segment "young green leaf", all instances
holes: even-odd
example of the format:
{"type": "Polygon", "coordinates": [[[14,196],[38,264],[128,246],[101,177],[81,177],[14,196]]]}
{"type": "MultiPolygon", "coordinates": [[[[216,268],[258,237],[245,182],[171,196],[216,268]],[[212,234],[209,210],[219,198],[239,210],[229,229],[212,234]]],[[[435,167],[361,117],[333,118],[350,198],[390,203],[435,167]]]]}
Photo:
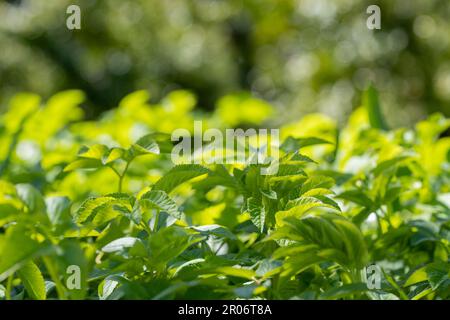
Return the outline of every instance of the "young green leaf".
{"type": "Polygon", "coordinates": [[[163,211],[176,218],[179,219],[181,218],[181,213],[178,208],[176,204],[167,194],[167,193],[161,190],[152,190],[142,195],[139,199],[139,201],[141,204],[149,206],[151,208],[156,209],[159,211],[163,211]]]}
{"type": "Polygon", "coordinates": [[[45,282],[41,272],[37,265],[30,261],[29,261],[20,268],[17,273],[23,284],[28,294],[32,299],[39,300],[46,300],[46,293],[45,282]]]}
{"type": "Polygon", "coordinates": [[[153,187],[153,190],[160,190],[170,193],[174,188],[183,183],[197,177],[201,176],[205,174],[210,173],[210,170],[206,168],[199,165],[191,164],[182,164],[174,167],[164,175],[161,179],[157,181],[153,187]]]}

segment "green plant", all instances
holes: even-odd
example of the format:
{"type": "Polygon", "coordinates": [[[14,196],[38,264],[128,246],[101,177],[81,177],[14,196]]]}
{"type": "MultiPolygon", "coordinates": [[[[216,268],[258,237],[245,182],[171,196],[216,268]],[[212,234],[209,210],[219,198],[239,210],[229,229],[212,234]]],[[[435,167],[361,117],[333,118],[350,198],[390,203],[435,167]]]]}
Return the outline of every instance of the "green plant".
{"type": "MultiPolygon", "coordinates": [[[[362,106],[354,111],[346,127],[338,128],[334,121],[322,115],[311,115],[281,128],[282,141],[277,174],[261,175],[261,164],[172,164],[169,155],[172,145],[170,133],[181,126],[192,132],[192,119],[201,119],[211,126],[226,128],[228,119],[223,120],[223,109],[208,116],[192,112],[194,97],[186,91],[172,92],[161,104],[149,105],[147,93],[140,91],[125,97],[119,106],[95,121],[82,121],[82,92],[70,91],[59,93],[44,104],[35,95],[23,94],[13,98],[9,110],[0,117],[0,155],[2,159],[0,189],[0,299],[225,299],[248,298],[277,299],[448,299],[450,294],[449,265],[450,204],[449,161],[450,139],[440,135],[450,127],[450,120],[437,114],[409,129],[387,130],[378,105],[376,91],[370,88],[362,106]],[[382,270],[380,288],[369,288],[365,282],[365,269],[374,263],[382,270]]],[[[221,104],[240,102],[240,109],[260,104],[249,97],[227,97],[221,104]]],[[[242,121],[258,125],[269,115],[251,119],[250,111],[242,121]]]]}

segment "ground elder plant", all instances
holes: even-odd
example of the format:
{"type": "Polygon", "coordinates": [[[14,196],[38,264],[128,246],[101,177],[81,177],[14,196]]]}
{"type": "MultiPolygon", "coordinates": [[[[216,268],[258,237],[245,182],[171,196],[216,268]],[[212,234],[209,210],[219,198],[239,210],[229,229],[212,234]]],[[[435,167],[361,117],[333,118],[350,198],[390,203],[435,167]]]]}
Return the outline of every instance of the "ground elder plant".
{"type": "MultiPolygon", "coordinates": [[[[359,108],[355,109],[345,126],[339,128],[334,120],[322,114],[311,114],[279,127],[279,156],[259,162],[208,161],[209,154],[202,154],[201,161],[173,163],[171,153],[176,143],[170,137],[177,128],[194,134],[194,121],[202,121],[206,128],[222,130],[233,128],[270,128],[270,118],[274,111],[268,103],[245,95],[233,95],[222,98],[213,114],[204,114],[196,109],[196,98],[187,91],[173,91],[158,104],[150,104],[147,91],[139,91],[126,96],[117,107],[94,121],[85,121],[81,106],[85,96],[79,91],[63,91],[44,101],[34,94],[20,94],[14,97],[0,119],[0,299],[370,299],[448,299],[450,294],[449,264],[450,212],[449,120],[437,113],[409,128],[391,129],[379,109],[377,92],[369,87],[359,108]],[[278,170],[265,174],[263,169],[275,165],[278,170]]],[[[254,141],[244,149],[251,160],[254,141]]]]}

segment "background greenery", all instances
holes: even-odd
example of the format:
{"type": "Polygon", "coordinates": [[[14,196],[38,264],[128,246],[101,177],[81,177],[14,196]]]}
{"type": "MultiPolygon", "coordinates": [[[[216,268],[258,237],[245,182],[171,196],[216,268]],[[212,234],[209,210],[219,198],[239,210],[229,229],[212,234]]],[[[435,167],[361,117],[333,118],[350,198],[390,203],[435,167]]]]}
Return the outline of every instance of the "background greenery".
{"type": "Polygon", "coordinates": [[[85,108],[88,117],[96,116],[103,110],[116,106],[121,98],[135,89],[149,89],[154,103],[176,88],[190,89],[198,96],[200,108],[211,109],[222,95],[241,90],[246,90],[276,105],[278,122],[314,111],[326,113],[342,122],[359,103],[361,91],[371,80],[381,92],[382,106],[391,126],[409,125],[435,111],[450,115],[450,72],[449,57],[450,9],[446,0],[399,0],[395,1],[329,0],[291,0],[281,1],[259,0],[136,0],[106,1],[84,0],[9,0],[0,2],[0,103],[4,105],[16,91],[33,91],[47,98],[55,92],[70,88],[80,88],[88,94],[85,108]],[[80,5],[82,12],[82,30],[73,32],[65,29],[66,9],[71,2],[80,5]],[[382,31],[371,31],[366,28],[366,6],[377,3],[382,9],[382,31]]]}
{"type": "MultiPolygon", "coordinates": [[[[356,1],[277,1],[78,1],[82,9],[82,31],[68,31],[65,26],[67,1],[1,1],[0,6],[0,287],[0,299],[262,299],[450,299],[450,144],[449,129],[450,69],[448,61],[449,5],[444,1],[381,1],[383,31],[368,31],[365,25],[367,3],[356,1]],[[204,128],[269,127],[280,128],[280,158],[266,160],[280,169],[273,175],[261,175],[262,164],[210,164],[211,154],[206,151],[200,163],[174,165],[170,157],[172,131],[181,127],[192,133],[194,120],[203,120],[204,128]],[[371,264],[380,268],[380,288],[368,288],[363,273],[371,264]],[[69,268],[76,266],[81,270],[80,288],[71,288],[69,268]]],[[[253,139],[246,155],[252,157],[258,142],[253,139]]]]}
{"type": "MultiPolygon", "coordinates": [[[[450,120],[436,113],[409,129],[385,130],[385,120],[380,114],[376,90],[365,91],[361,107],[355,110],[343,129],[329,116],[316,113],[295,120],[280,128],[281,146],[278,171],[272,175],[261,175],[262,164],[209,164],[210,155],[204,147],[203,162],[174,166],[169,154],[172,149],[170,134],[175,128],[192,129],[194,119],[204,121],[204,127],[225,128],[241,123],[263,126],[273,108],[264,101],[242,95],[222,97],[216,112],[205,114],[195,112],[196,98],[187,91],[173,91],[156,104],[149,103],[147,91],[137,91],[123,98],[118,107],[106,112],[95,121],[83,121],[83,92],[74,90],[57,93],[45,102],[34,94],[18,94],[11,100],[8,111],[0,115],[0,299],[390,299],[448,299],[450,295],[450,138],[442,135],[450,126],[450,120]],[[374,264],[379,268],[380,287],[370,289],[365,282],[364,269],[374,264]],[[69,287],[71,275],[66,268],[78,265],[80,272],[80,288],[69,287]]],[[[255,156],[249,149],[248,158],[255,156]]]]}

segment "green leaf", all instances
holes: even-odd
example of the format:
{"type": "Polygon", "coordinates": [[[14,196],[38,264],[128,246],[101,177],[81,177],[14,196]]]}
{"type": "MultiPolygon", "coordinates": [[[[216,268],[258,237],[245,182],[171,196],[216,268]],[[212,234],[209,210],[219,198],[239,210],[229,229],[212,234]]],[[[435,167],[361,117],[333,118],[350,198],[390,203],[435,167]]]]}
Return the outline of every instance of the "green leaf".
{"type": "Polygon", "coordinates": [[[387,126],[384,119],[382,114],[380,105],[377,91],[373,86],[369,86],[363,95],[363,105],[366,109],[368,113],[369,121],[372,128],[386,130],[387,126]]]}
{"type": "Polygon", "coordinates": [[[11,274],[24,265],[30,260],[43,254],[50,249],[50,245],[46,242],[40,242],[32,237],[34,233],[28,226],[23,223],[19,223],[19,224],[9,227],[4,235],[0,236],[0,250],[1,254],[0,265],[0,282],[7,278],[11,274]]]}
{"type": "Polygon", "coordinates": [[[372,208],[374,204],[373,203],[373,202],[363,191],[359,190],[349,190],[341,193],[337,195],[337,197],[346,200],[353,202],[360,205],[368,208],[372,208]]]}
{"type": "Polygon", "coordinates": [[[0,283],[0,300],[4,300],[6,296],[6,288],[2,285],[0,283]]]}
{"type": "Polygon", "coordinates": [[[211,235],[217,237],[226,239],[235,240],[237,239],[236,235],[226,228],[222,226],[214,224],[212,225],[208,225],[196,226],[190,227],[193,229],[199,232],[200,234],[205,235],[211,235]]]}
{"type": "Polygon", "coordinates": [[[14,96],[10,101],[7,113],[5,114],[2,122],[4,123],[6,128],[9,132],[14,133],[18,131],[24,125],[24,121],[39,110],[41,99],[38,95],[29,93],[19,93],[14,96]]]}
{"type": "Polygon", "coordinates": [[[345,246],[345,250],[346,254],[350,257],[350,261],[355,264],[358,268],[362,268],[368,260],[368,254],[366,245],[363,236],[360,231],[354,224],[347,220],[343,219],[334,219],[333,222],[343,236],[342,240],[345,246]]]}
{"type": "Polygon", "coordinates": [[[101,144],[95,144],[89,147],[85,146],[81,148],[78,154],[78,159],[66,166],[64,170],[65,172],[72,171],[76,169],[90,169],[99,168],[103,166],[109,165],[115,161],[121,159],[125,158],[127,154],[126,150],[117,147],[110,149],[106,146],[101,144]]]}
{"type": "Polygon", "coordinates": [[[47,197],[45,201],[46,202],[47,214],[50,220],[53,225],[58,225],[69,222],[71,220],[70,211],[70,207],[71,203],[69,198],[65,197],[53,196],[55,197],[47,197]]]}
{"type": "MultiPolygon", "coordinates": [[[[290,216],[284,217],[283,227],[276,230],[270,237],[274,239],[278,239],[282,238],[299,242],[299,245],[303,246],[312,244],[318,247],[311,254],[312,247],[307,247],[309,253],[295,254],[295,259],[302,259],[308,256],[307,261],[316,261],[331,260],[350,267],[361,268],[366,264],[368,257],[367,248],[363,237],[359,229],[349,221],[341,216],[330,213],[324,213],[314,216],[307,216],[300,218],[290,216]]],[[[299,264],[306,267],[301,261],[291,260],[295,265],[299,264]]]]}
{"type": "Polygon", "coordinates": [[[43,211],[45,207],[45,203],[43,198],[40,192],[36,188],[29,184],[17,184],[16,188],[18,196],[26,206],[30,212],[38,212],[43,211]]]}
{"type": "Polygon", "coordinates": [[[346,284],[339,287],[333,288],[327,291],[320,295],[320,299],[337,299],[346,297],[357,294],[360,294],[368,290],[367,285],[364,283],[354,283],[350,284],[346,284]]]}
{"type": "Polygon", "coordinates": [[[260,191],[262,195],[264,195],[266,198],[274,200],[277,200],[278,197],[276,192],[272,190],[263,190],[261,189],[260,191]]]}
{"type": "Polygon", "coordinates": [[[90,248],[84,244],[80,243],[75,239],[64,239],[59,243],[58,248],[59,254],[49,257],[55,264],[57,274],[63,277],[63,284],[70,283],[70,278],[73,278],[73,273],[68,272],[68,268],[75,266],[79,268],[80,274],[80,288],[72,288],[66,291],[67,298],[78,300],[84,299],[88,290],[88,279],[90,272],[88,261],[89,259],[94,257],[91,256],[93,247],[90,248]]]}
{"type": "Polygon", "coordinates": [[[108,276],[101,282],[98,288],[98,295],[100,300],[107,300],[109,296],[111,296],[114,291],[119,284],[119,282],[112,276],[108,276]]]}
{"type": "Polygon", "coordinates": [[[98,160],[103,163],[109,154],[110,151],[108,147],[104,145],[100,144],[96,144],[89,147],[82,147],[78,154],[78,157],[86,159],[93,159],[98,160]]]}
{"type": "Polygon", "coordinates": [[[301,197],[294,200],[289,201],[285,208],[288,210],[277,212],[275,216],[276,218],[276,222],[278,226],[282,226],[284,224],[283,220],[288,217],[293,217],[300,218],[307,213],[311,209],[320,207],[333,209],[334,210],[339,210],[337,204],[333,204],[332,202],[326,203],[320,200],[315,197],[301,197]]]}
{"type": "Polygon", "coordinates": [[[435,262],[426,266],[426,271],[428,280],[433,290],[435,290],[439,287],[445,282],[449,280],[450,266],[448,263],[440,262],[435,262]]]}
{"type": "Polygon", "coordinates": [[[316,163],[316,162],[307,156],[299,153],[297,152],[296,152],[290,156],[287,157],[286,162],[290,164],[294,164],[311,163],[316,163]]]}
{"type": "Polygon", "coordinates": [[[247,199],[247,210],[250,214],[251,220],[256,227],[258,228],[261,233],[264,231],[266,213],[265,209],[255,198],[251,197],[247,199]]]}
{"type": "Polygon", "coordinates": [[[224,267],[219,267],[214,269],[215,272],[221,275],[225,275],[230,276],[247,279],[249,280],[253,280],[256,274],[255,271],[248,269],[232,267],[228,267],[226,266],[224,267]]]}
{"type": "Polygon", "coordinates": [[[173,189],[181,184],[194,178],[211,172],[206,168],[199,165],[193,164],[183,164],[174,167],[164,175],[161,179],[157,181],[153,187],[153,190],[160,190],[170,193],[173,189]]]}
{"type": "Polygon", "coordinates": [[[126,248],[130,248],[134,246],[137,241],[140,241],[140,239],[133,237],[121,237],[123,238],[116,239],[104,246],[101,250],[104,252],[111,253],[121,251],[125,249],[126,248]]]}
{"type": "Polygon", "coordinates": [[[126,154],[126,150],[119,148],[115,147],[117,148],[112,148],[109,152],[108,156],[107,157],[102,159],[102,162],[106,165],[110,164],[117,160],[122,159],[124,158],[126,154]]]}
{"type": "Polygon", "coordinates": [[[283,271],[280,273],[284,277],[290,277],[300,273],[311,267],[315,265],[326,261],[326,259],[317,255],[313,254],[313,253],[308,251],[308,252],[299,254],[295,256],[289,257],[285,260],[282,267],[283,271]]]}
{"type": "Polygon", "coordinates": [[[287,152],[294,152],[299,150],[302,148],[315,145],[329,144],[333,144],[332,143],[326,140],[320,138],[314,137],[294,138],[290,136],[289,137],[285,139],[280,148],[284,151],[287,152]]]}
{"type": "Polygon", "coordinates": [[[429,289],[426,289],[418,293],[418,294],[411,298],[411,300],[418,300],[424,297],[433,292],[433,289],[431,288],[427,288],[429,289]]]}
{"type": "Polygon", "coordinates": [[[150,258],[149,262],[155,265],[156,269],[164,268],[168,262],[177,257],[192,245],[204,239],[204,237],[200,236],[195,233],[189,232],[185,229],[177,226],[171,226],[169,227],[160,229],[149,238],[149,248],[150,258]]]}
{"type": "Polygon", "coordinates": [[[102,165],[101,161],[93,159],[80,159],[74,161],[68,165],[64,168],[64,172],[68,172],[73,171],[77,169],[91,169],[100,168],[102,165]]]}
{"type": "Polygon", "coordinates": [[[139,202],[149,206],[160,211],[163,211],[172,216],[178,219],[182,218],[181,217],[181,213],[178,207],[174,201],[167,195],[167,193],[161,190],[153,190],[144,194],[140,197],[139,202]]]}
{"type": "Polygon", "coordinates": [[[133,156],[137,156],[141,155],[150,154],[170,153],[173,147],[170,135],[163,133],[151,133],[144,136],[139,139],[133,144],[129,150],[133,156]]]}
{"type": "Polygon", "coordinates": [[[17,273],[23,284],[28,294],[32,299],[39,300],[46,300],[46,293],[45,282],[43,277],[38,267],[31,261],[29,261],[20,268],[17,273]]]}
{"type": "MultiPolygon", "coordinates": [[[[328,207],[330,207],[338,211],[342,211],[341,210],[339,206],[334,200],[319,193],[313,197],[319,200],[328,207]]],[[[321,190],[319,189],[313,189],[316,190],[321,190]]],[[[321,189],[323,190],[325,189],[321,189]]],[[[323,192],[325,191],[321,191],[323,192]]]]}
{"type": "Polygon", "coordinates": [[[110,197],[99,197],[97,198],[92,198],[85,200],[78,210],[76,212],[74,216],[76,222],[78,223],[82,223],[88,219],[92,214],[102,208],[106,208],[105,204],[106,205],[107,205],[114,201],[114,198],[110,197]]]}
{"type": "Polygon", "coordinates": [[[372,171],[375,176],[377,176],[381,174],[385,171],[400,163],[409,158],[409,156],[399,156],[391,159],[380,162],[372,171]]]}
{"type": "Polygon", "coordinates": [[[316,189],[323,189],[328,190],[334,186],[335,182],[332,178],[324,176],[310,176],[304,183],[301,188],[300,191],[300,195],[308,196],[305,194],[307,193],[311,195],[309,196],[315,195],[313,190],[316,189]]]}
{"type": "Polygon", "coordinates": [[[352,218],[352,222],[356,224],[357,225],[359,225],[365,221],[372,212],[372,209],[370,208],[364,207],[352,218]]]}
{"type": "Polygon", "coordinates": [[[404,287],[408,287],[409,286],[414,285],[420,282],[427,281],[428,278],[426,270],[426,267],[423,267],[415,271],[411,274],[407,280],[404,285],[404,287]]]}
{"type": "Polygon", "coordinates": [[[84,201],[80,207],[75,213],[74,217],[76,222],[80,224],[84,222],[89,218],[93,218],[94,227],[100,225],[108,221],[113,219],[125,211],[132,212],[133,200],[129,195],[121,193],[114,193],[106,196],[94,198],[90,198],[84,201]]]}

